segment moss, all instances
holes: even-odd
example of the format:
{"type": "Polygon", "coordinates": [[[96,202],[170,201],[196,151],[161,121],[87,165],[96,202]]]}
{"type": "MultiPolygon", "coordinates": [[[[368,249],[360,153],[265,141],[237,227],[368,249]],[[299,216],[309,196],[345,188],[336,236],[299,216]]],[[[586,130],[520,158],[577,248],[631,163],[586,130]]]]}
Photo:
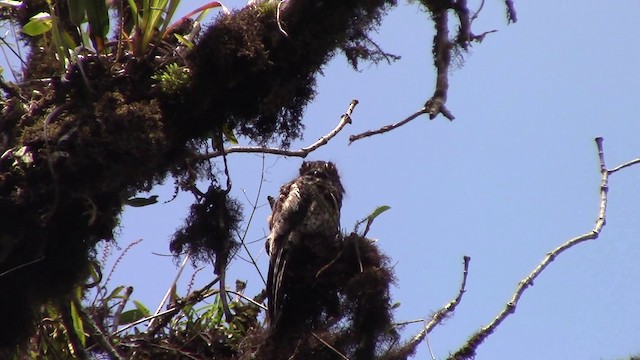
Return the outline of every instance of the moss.
{"type": "MultiPolygon", "coordinates": [[[[215,174],[207,169],[208,164],[192,155],[212,136],[227,128],[261,143],[278,141],[286,147],[303,133],[302,119],[304,108],[315,96],[315,78],[329,59],[338,51],[365,38],[394,0],[331,0],[322,2],[290,1],[282,9],[281,24],[276,20],[275,7],[249,7],[229,15],[222,16],[204,32],[188,61],[193,74],[191,82],[170,97],[158,90],[152,77],[163,64],[180,61],[171,51],[160,51],[160,44],[142,60],[126,56],[85,54],[60,74],[58,64],[43,37],[28,40],[32,50],[25,72],[27,79],[48,79],[22,83],[20,91],[32,98],[16,97],[3,102],[0,126],[7,137],[1,141],[4,156],[0,160],[0,212],[4,217],[0,227],[0,284],[4,295],[0,301],[0,318],[5,319],[0,345],[5,347],[25,338],[34,327],[33,310],[52,299],[61,299],[86,278],[96,242],[111,239],[125,200],[137,191],[147,190],[170,174],[187,190],[200,178],[210,180],[214,186],[210,197],[194,206],[181,235],[177,233],[174,250],[186,245],[203,254],[216,254],[220,267],[234,245],[231,235],[241,216],[240,208],[218,188],[215,174]],[[212,218],[225,221],[216,229],[202,225],[212,218]],[[282,34],[278,26],[283,25],[289,35],[282,34]]],[[[325,292],[309,304],[310,322],[316,325],[341,312],[354,331],[361,327],[356,303],[347,283],[361,275],[342,262],[344,273],[329,271],[315,293],[325,292]]],[[[18,20],[23,22],[46,2],[29,0],[18,20]]],[[[341,332],[347,347],[361,348],[341,332]]],[[[364,283],[381,280],[380,276],[373,274],[364,283]]],[[[308,351],[321,351],[315,342],[308,351]]]]}
{"type": "Polygon", "coordinates": [[[45,95],[30,103],[30,111],[23,114],[19,122],[14,121],[15,144],[12,151],[0,161],[0,211],[6,220],[0,226],[1,272],[10,271],[0,278],[0,287],[8,296],[2,296],[0,318],[7,319],[0,347],[7,346],[28,334],[33,328],[33,310],[50,299],[62,298],[86,279],[94,245],[99,241],[112,239],[125,198],[137,190],[148,188],[163,179],[176,161],[168,152],[177,153],[170,141],[170,133],[165,124],[161,103],[148,92],[140,93],[134,77],[116,77],[111,74],[105,60],[100,58],[87,58],[86,62],[73,66],[62,84],[49,83],[38,90],[45,95]],[[82,65],[92,82],[86,84],[77,67],[82,65]],[[18,156],[18,147],[33,160],[27,163],[18,156]]]}
{"type": "Polygon", "coordinates": [[[388,0],[364,1],[332,1],[316,2],[295,1],[281,9],[281,18],[279,24],[273,7],[249,7],[229,15],[223,15],[204,32],[191,59],[194,75],[193,92],[199,101],[188,105],[199,110],[194,112],[201,115],[192,119],[195,131],[201,133],[204,129],[218,131],[225,125],[259,143],[278,140],[285,146],[302,135],[302,119],[304,108],[315,96],[315,77],[337,50],[364,41],[367,32],[377,25],[382,15],[395,1],[388,0]],[[288,35],[280,31],[280,26],[284,27],[288,35]]]}
{"type": "Polygon", "coordinates": [[[389,288],[395,279],[386,258],[371,241],[351,233],[344,241],[328,247],[325,239],[306,239],[295,252],[300,255],[287,264],[289,283],[294,284],[283,290],[289,300],[287,313],[296,315],[280,319],[276,328],[269,332],[259,349],[256,358],[277,360],[289,358],[295,351],[297,358],[336,359],[336,350],[350,359],[361,360],[376,359],[397,341],[399,336],[393,329],[389,288]],[[331,349],[317,339],[312,333],[316,335],[332,346],[335,350],[331,349]]]}

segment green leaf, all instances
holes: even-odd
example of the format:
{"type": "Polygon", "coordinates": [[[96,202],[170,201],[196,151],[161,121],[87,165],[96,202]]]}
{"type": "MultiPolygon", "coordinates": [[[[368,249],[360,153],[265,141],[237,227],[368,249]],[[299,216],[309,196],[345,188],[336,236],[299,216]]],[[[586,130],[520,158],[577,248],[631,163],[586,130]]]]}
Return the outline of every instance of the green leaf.
{"type": "Polygon", "coordinates": [[[141,319],[145,317],[144,313],[141,311],[137,309],[132,309],[134,310],[129,310],[124,312],[120,315],[118,323],[121,325],[124,325],[132,323],[141,319]]]}
{"type": "Polygon", "coordinates": [[[86,0],[68,0],[67,2],[69,10],[69,14],[71,22],[79,28],[85,19],[86,9],[85,4],[86,0]]]}
{"type": "Polygon", "coordinates": [[[121,297],[120,293],[124,288],[124,286],[118,286],[112,291],[110,295],[105,298],[105,302],[113,299],[119,297],[121,297]]]}
{"type": "Polygon", "coordinates": [[[31,17],[29,22],[23,26],[22,31],[26,34],[30,36],[35,36],[40,35],[48,31],[52,28],[52,23],[51,14],[44,12],[42,12],[31,17]]]}
{"type": "Polygon", "coordinates": [[[84,286],[93,287],[99,284],[102,280],[102,276],[100,264],[94,261],[93,260],[90,264],[89,275],[87,280],[89,283],[84,285],[84,286]]]}
{"type": "Polygon", "coordinates": [[[142,207],[154,204],[158,202],[157,198],[159,197],[156,195],[154,195],[147,198],[143,197],[136,197],[128,199],[124,201],[125,205],[128,205],[134,207],[142,207]]]}
{"type": "Polygon", "coordinates": [[[377,208],[367,217],[368,221],[372,222],[374,219],[384,212],[390,209],[390,206],[384,205],[382,206],[380,206],[377,208]]]}
{"type": "Polygon", "coordinates": [[[216,296],[216,300],[212,307],[213,313],[214,314],[212,319],[214,324],[218,325],[222,323],[223,314],[224,314],[222,307],[222,304],[219,296],[220,295],[216,296]]]}
{"type": "Polygon", "coordinates": [[[182,35],[176,33],[172,34],[177,38],[179,42],[187,47],[187,48],[192,49],[193,49],[194,45],[193,42],[192,42],[182,35]]]}
{"type": "Polygon", "coordinates": [[[75,43],[75,42],[72,36],[66,31],[62,31],[60,35],[61,36],[62,44],[66,49],[74,49],[79,45],[75,43]]]}
{"type": "Polygon", "coordinates": [[[160,30],[160,34],[165,34],[166,29],[167,29],[176,10],[181,1],[182,0],[170,0],[166,6],[165,7],[166,16],[165,17],[162,21],[162,26],[160,30]]]}
{"type": "Polygon", "coordinates": [[[82,345],[85,346],[86,340],[85,332],[84,331],[83,322],[80,316],[79,317],[79,312],[74,301],[70,302],[71,316],[74,330],[82,345]]]}
{"type": "Polygon", "coordinates": [[[136,309],[144,314],[144,316],[149,316],[150,314],[150,312],[146,306],[142,303],[136,300],[133,300],[134,303],[136,307],[136,309]]]}
{"type": "Polygon", "coordinates": [[[85,6],[87,17],[88,22],[91,27],[94,34],[103,37],[103,38],[107,36],[109,29],[109,18],[108,9],[105,0],[79,0],[85,2],[85,6]]]}
{"type": "Polygon", "coordinates": [[[149,316],[150,314],[149,310],[140,302],[135,300],[133,302],[137,308],[130,310],[126,311],[121,314],[119,318],[119,324],[124,325],[132,323],[141,319],[149,316]]]}
{"type": "Polygon", "coordinates": [[[228,141],[233,144],[238,144],[238,141],[233,132],[227,124],[225,124],[222,129],[223,133],[228,141]]]}
{"type": "Polygon", "coordinates": [[[128,0],[128,4],[131,11],[135,26],[139,26],[141,21],[140,13],[136,4],[135,0],[128,0]]]}

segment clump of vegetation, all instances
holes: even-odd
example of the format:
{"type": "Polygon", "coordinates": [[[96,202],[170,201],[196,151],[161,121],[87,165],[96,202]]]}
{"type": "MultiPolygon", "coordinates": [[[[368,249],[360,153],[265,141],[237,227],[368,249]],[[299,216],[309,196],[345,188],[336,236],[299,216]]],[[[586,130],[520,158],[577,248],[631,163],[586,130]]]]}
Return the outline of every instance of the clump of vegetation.
{"type": "Polygon", "coordinates": [[[198,95],[197,102],[188,105],[199,110],[193,112],[200,115],[191,119],[202,128],[211,128],[220,130],[222,126],[227,126],[259,143],[265,143],[277,137],[285,147],[302,134],[302,117],[304,108],[315,97],[315,77],[338,50],[360,48],[358,56],[367,59],[381,54],[379,50],[372,50],[363,45],[368,39],[367,34],[378,25],[385,12],[396,4],[396,0],[332,0],[320,2],[286,1],[279,9],[277,1],[254,7],[248,7],[229,15],[223,15],[203,33],[190,60],[194,71],[193,92],[198,95]]]}
{"type": "MultiPolygon", "coordinates": [[[[0,166],[0,211],[7,216],[0,228],[0,286],[10,297],[2,297],[0,316],[7,321],[0,336],[3,346],[9,346],[31,334],[38,319],[36,308],[54,299],[63,298],[86,279],[90,272],[95,244],[111,239],[123,206],[136,192],[147,191],[171,174],[182,189],[191,191],[197,178],[218,182],[215,174],[208,170],[208,161],[198,155],[206,139],[213,137],[215,146],[221,146],[222,130],[239,133],[261,143],[280,138],[285,145],[301,135],[303,107],[313,98],[315,75],[335,51],[373,28],[393,1],[330,1],[314,5],[293,1],[281,13],[291,37],[280,32],[275,9],[252,7],[218,18],[192,47],[186,46],[197,24],[192,21],[180,21],[184,26],[169,27],[176,2],[150,1],[145,9],[134,2],[112,2],[118,22],[114,40],[107,37],[110,22],[106,7],[90,8],[99,1],[79,2],[75,0],[45,2],[32,0],[4,15],[6,20],[35,29],[26,40],[31,49],[22,84],[3,84],[4,96],[0,102],[2,138],[0,166]],[[312,23],[302,20],[313,12],[312,23]]],[[[197,248],[201,233],[193,234],[200,212],[194,211],[177,243],[197,248]]],[[[220,231],[231,231],[241,217],[238,209],[229,212],[229,227],[220,231]]],[[[226,252],[234,245],[230,242],[224,247],[226,252]]]]}
{"type": "MultiPolygon", "coordinates": [[[[238,245],[233,236],[242,218],[241,208],[228,195],[231,179],[222,190],[220,176],[208,160],[211,148],[224,155],[224,139],[234,139],[236,133],[257,144],[277,143],[284,149],[303,134],[303,110],[315,96],[316,77],[334,54],[342,51],[355,68],[360,61],[394,60],[368,37],[397,0],[271,1],[221,15],[200,34],[201,13],[223,5],[216,1],[209,2],[178,21],[171,20],[180,0],[121,1],[85,0],[28,0],[3,3],[0,19],[22,30],[17,41],[30,49],[18,83],[9,83],[0,78],[0,210],[4,220],[0,224],[0,315],[0,358],[30,354],[40,358],[87,357],[85,352],[106,353],[113,358],[148,357],[168,359],[190,357],[230,359],[269,358],[284,351],[318,359],[336,358],[336,351],[353,359],[400,358],[412,352],[411,348],[397,350],[397,334],[392,327],[388,288],[394,279],[385,258],[366,238],[352,234],[338,247],[324,248],[310,240],[306,245],[317,261],[293,265],[302,269],[300,281],[317,282],[299,311],[311,313],[311,332],[292,321],[289,333],[277,334],[265,330],[259,322],[261,296],[227,303],[222,292],[214,306],[196,310],[195,304],[218,293],[209,285],[182,298],[174,295],[170,310],[143,334],[117,334],[115,327],[153,315],[139,303],[135,313],[123,313],[112,303],[125,304],[130,294],[119,287],[85,309],[81,303],[88,282],[99,283],[95,245],[113,240],[124,205],[139,204],[131,198],[172,177],[178,190],[193,192],[197,197],[183,228],[177,231],[170,246],[176,255],[186,250],[198,260],[214,260],[221,280],[230,255],[238,245]],[[196,189],[196,181],[209,181],[210,189],[203,193],[196,189]],[[221,320],[232,307],[235,317],[221,320]],[[318,273],[317,279],[303,278],[318,273]]],[[[439,1],[422,1],[423,5],[444,15],[449,8],[439,1]]],[[[155,203],[151,198],[142,205],[155,203]]]]}

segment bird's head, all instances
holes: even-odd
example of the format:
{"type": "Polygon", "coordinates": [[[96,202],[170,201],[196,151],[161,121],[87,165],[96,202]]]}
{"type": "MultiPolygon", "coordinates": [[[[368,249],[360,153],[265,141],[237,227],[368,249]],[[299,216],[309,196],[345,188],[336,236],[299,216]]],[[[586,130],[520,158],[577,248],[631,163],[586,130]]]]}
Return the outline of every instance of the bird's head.
{"type": "Polygon", "coordinates": [[[330,181],[332,183],[338,188],[341,193],[345,193],[341,183],[339,174],[337,169],[334,163],[326,161],[305,161],[300,168],[300,176],[309,176],[330,181]]]}

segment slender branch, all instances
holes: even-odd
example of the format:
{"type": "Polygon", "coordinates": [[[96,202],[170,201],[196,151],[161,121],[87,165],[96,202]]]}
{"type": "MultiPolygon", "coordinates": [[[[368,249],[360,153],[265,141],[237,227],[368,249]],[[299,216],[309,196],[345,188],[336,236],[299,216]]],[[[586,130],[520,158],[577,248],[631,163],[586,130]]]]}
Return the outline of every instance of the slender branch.
{"type": "Polygon", "coordinates": [[[408,344],[403,347],[408,348],[415,348],[425,339],[427,334],[430,332],[445,319],[451,315],[461,300],[463,295],[466,291],[466,285],[468,274],[469,265],[471,258],[468,256],[463,256],[463,276],[457,296],[445,306],[432,315],[431,319],[420,332],[411,339],[408,344]]]}
{"type": "MultiPolygon", "coordinates": [[[[190,252],[187,252],[183,260],[173,281],[169,287],[167,291],[163,297],[154,314],[155,315],[159,314],[162,308],[173,292],[176,285],[190,257],[190,252]]],[[[147,329],[152,329],[155,323],[155,318],[153,318],[148,325],[147,329]]]]}
{"type": "Polygon", "coordinates": [[[426,107],[423,108],[406,118],[396,123],[385,126],[376,130],[371,130],[355,135],[351,135],[349,138],[349,144],[353,143],[353,142],[361,139],[367,137],[388,132],[393,130],[404,125],[413,120],[421,115],[428,113],[426,107]]]}
{"type": "MultiPolygon", "coordinates": [[[[244,249],[249,257],[250,261],[253,265],[257,271],[263,282],[266,286],[266,281],[255,259],[249,249],[246,242],[246,238],[248,234],[249,228],[252,223],[255,214],[257,210],[258,206],[259,199],[262,193],[262,188],[265,181],[265,158],[263,154],[262,158],[261,171],[261,175],[259,184],[255,199],[252,204],[252,210],[248,219],[246,228],[243,235],[238,237],[242,238],[241,239],[241,244],[244,249]]],[[[251,203],[251,202],[247,197],[247,201],[251,203]]]]}
{"type": "Polygon", "coordinates": [[[392,325],[395,327],[400,327],[416,323],[425,323],[425,319],[414,319],[416,320],[411,320],[395,323],[392,325]]]}
{"type": "Polygon", "coordinates": [[[478,16],[482,10],[484,6],[485,2],[485,0],[481,0],[481,2],[478,8],[471,17],[470,21],[469,19],[470,24],[472,24],[478,16]]]}
{"type": "Polygon", "coordinates": [[[152,334],[160,328],[165,325],[166,322],[177,313],[182,310],[185,306],[197,303],[214,294],[218,293],[218,291],[213,291],[209,292],[209,289],[219,281],[218,277],[199,290],[195,291],[183,299],[177,302],[175,306],[162,312],[143,318],[131,323],[124,327],[113,333],[113,335],[123,332],[141,323],[151,320],[159,319],[160,322],[152,329],[148,326],[147,334],[152,334]]]}
{"type": "Polygon", "coordinates": [[[219,296],[226,322],[228,323],[232,323],[234,316],[229,307],[227,295],[226,282],[226,266],[221,266],[220,274],[218,274],[220,280],[219,287],[219,296]]]}
{"type": "Polygon", "coordinates": [[[242,298],[256,306],[266,311],[267,309],[267,307],[260,303],[254,300],[239,292],[231,290],[227,290],[227,292],[235,295],[242,298]]]}
{"type": "Polygon", "coordinates": [[[609,174],[611,174],[630,166],[640,163],[640,158],[637,158],[628,162],[618,166],[612,169],[608,170],[609,174]]]}
{"type": "Polygon", "coordinates": [[[1,273],[0,272],[0,277],[6,276],[12,272],[28,266],[36,263],[41,261],[45,259],[45,256],[40,256],[40,257],[22,264],[16,266],[5,271],[1,273]]]}
{"type": "Polygon", "coordinates": [[[345,360],[349,360],[349,358],[347,357],[338,350],[332,346],[324,340],[314,333],[312,332],[311,334],[319,341],[328,348],[338,355],[341,359],[345,360]]]}
{"type": "Polygon", "coordinates": [[[137,325],[153,319],[168,315],[169,314],[173,314],[176,312],[175,308],[171,308],[171,309],[166,310],[157,314],[142,318],[133,322],[128,324],[122,328],[112,333],[114,334],[111,335],[116,335],[136,326],[137,325]]]}
{"type": "Polygon", "coordinates": [[[279,148],[272,148],[256,146],[240,146],[228,148],[221,151],[217,151],[210,153],[200,154],[198,158],[201,160],[211,159],[225,154],[236,153],[260,153],[300,157],[305,158],[310,153],[320,147],[327,144],[329,140],[336,136],[346,125],[352,123],[351,115],[359,100],[353,100],[351,102],[346,113],[342,115],[339,124],[329,133],[319,138],[316,142],[309,146],[296,150],[287,150],[279,148]]]}
{"type": "Polygon", "coordinates": [[[588,240],[594,240],[598,238],[606,222],[606,215],[608,187],[608,179],[610,174],[621,169],[635,164],[640,163],[640,159],[634,160],[619,166],[611,170],[607,170],[605,162],[603,147],[603,139],[599,137],[595,139],[597,147],[600,167],[601,178],[600,193],[600,201],[598,215],[593,229],[579,236],[572,238],[548,253],[535,269],[530,274],[520,281],[512,297],[501,312],[487,325],[483,327],[470,338],[465,345],[449,358],[452,359],[469,359],[474,357],[477,349],[482,342],[497,329],[498,326],[510,315],[514,313],[518,302],[527,288],[533,285],[534,281],[560,254],[577,245],[588,240]]]}

